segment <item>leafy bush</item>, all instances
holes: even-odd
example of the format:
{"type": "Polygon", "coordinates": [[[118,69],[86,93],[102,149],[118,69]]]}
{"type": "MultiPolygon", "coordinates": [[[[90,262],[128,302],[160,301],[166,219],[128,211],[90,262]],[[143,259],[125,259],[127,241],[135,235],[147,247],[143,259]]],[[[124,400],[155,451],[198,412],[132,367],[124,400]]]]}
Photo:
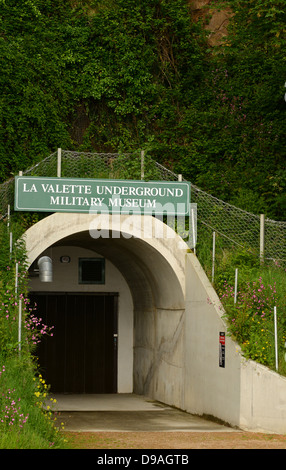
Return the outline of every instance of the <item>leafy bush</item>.
{"type": "Polygon", "coordinates": [[[276,282],[272,285],[265,285],[261,276],[259,279],[251,282],[244,282],[237,295],[237,300],[234,304],[234,289],[233,285],[225,284],[223,293],[221,299],[226,308],[229,331],[235,338],[241,346],[245,356],[275,369],[274,328],[274,307],[277,307],[279,314],[279,327],[278,331],[279,335],[279,350],[282,357],[281,365],[285,372],[283,353],[286,335],[284,316],[285,306],[280,300],[276,290],[276,282]]]}
{"type": "MultiPolygon", "coordinates": [[[[228,241],[217,235],[216,240],[214,279],[214,286],[225,309],[225,319],[229,334],[241,347],[245,357],[254,360],[275,370],[274,313],[274,306],[277,310],[278,342],[279,373],[286,375],[285,351],[286,331],[286,301],[284,293],[286,288],[286,272],[285,267],[271,263],[261,263],[258,254],[242,248],[231,246],[228,241]],[[238,273],[238,283],[235,303],[235,272],[236,268],[238,273]]],[[[197,250],[198,256],[209,278],[212,279],[212,237],[210,232],[205,231],[203,239],[197,250]]]]}
{"type": "Polygon", "coordinates": [[[2,60],[0,111],[0,181],[54,152],[57,147],[93,151],[130,151],[140,148],[148,149],[153,158],[219,198],[256,213],[263,212],[270,218],[284,219],[286,206],[285,191],[285,65],[281,52],[285,41],[285,11],[282,0],[237,0],[213,1],[214,8],[231,8],[233,13],[225,43],[213,48],[209,46],[203,23],[195,20],[186,0],[147,0],[143,2],[121,0],[117,1],[85,0],[78,2],[54,0],[32,0],[28,2],[1,1],[1,28],[0,49],[2,60]]]}

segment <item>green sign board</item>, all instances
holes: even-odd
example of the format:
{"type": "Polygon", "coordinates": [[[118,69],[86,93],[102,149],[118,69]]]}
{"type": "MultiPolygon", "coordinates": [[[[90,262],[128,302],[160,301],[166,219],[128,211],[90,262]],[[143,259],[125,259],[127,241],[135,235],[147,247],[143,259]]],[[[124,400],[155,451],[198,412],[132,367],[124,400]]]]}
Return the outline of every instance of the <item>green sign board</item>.
{"type": "Polygon", "coordinates": [[[15,211],[63,212],[104,213],[140,214],[142,215],[150,213],[158,215],[166,214],[171,215],[188,215],[190,203],[190,182],[170,182],[154,181],[146,182],[142,181],[69,178],[27,177],[18,176],[15,180],[15,211]]]}

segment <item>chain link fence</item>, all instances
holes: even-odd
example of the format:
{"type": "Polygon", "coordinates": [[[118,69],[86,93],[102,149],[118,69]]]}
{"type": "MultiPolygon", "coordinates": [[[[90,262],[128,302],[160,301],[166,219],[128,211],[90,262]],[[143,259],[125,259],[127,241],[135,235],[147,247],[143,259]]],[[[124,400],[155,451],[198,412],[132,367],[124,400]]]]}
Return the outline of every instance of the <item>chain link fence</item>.
{"type": "MultiPolygon", "coordinates": [[[[229,246],[239,246],[251,251],[257,256],[261,256],[261,240],[263,235],[263,259],[273,260],[278,264],[286,264],[286,222],[282,222],[266,219],[261,230],[261,217],[240,209],[213,196],[191,184],[191,202],[196,205],[197,229],[197,242],[199,247],[200,238],[207,231],[211,233],[216,232],[225,242],[229,246]]],[[[59,149],[40,162],[23,172],[23,176],[56,177],[56,176],[78,178],[121,179],[165,181],[177,181],[181,177],[155,161],[148,155],[139,152],[126,154],[112,153],[95,153],[68,151],[59,149]]],[[[14,197],[14,177],[8,181],[0,185],[0,221],[7,215],[9,206],[13,211],[14,197]]]]}

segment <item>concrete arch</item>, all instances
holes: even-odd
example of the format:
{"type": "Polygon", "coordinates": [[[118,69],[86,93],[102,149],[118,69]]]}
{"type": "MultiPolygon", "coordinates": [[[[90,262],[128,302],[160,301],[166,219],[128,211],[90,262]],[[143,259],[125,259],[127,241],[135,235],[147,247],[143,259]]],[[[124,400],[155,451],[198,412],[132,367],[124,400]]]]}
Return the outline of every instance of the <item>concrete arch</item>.
{"type": "Polygon", "coordinates": [[[185,280],[184,276],[185,266],[185,254],[188,247],[174,231],[154,217],[128,216],[113,217],[104,215],[56,213],[39,222],[26,231],[25,236],[29,264],[31,265],[46,249],[53,245],[70,244],[85,247],[96,251],[111,260],[123,274],[131,288],[135,304],[147,302],[151,305],[151,297],[157,308],[184,308],[185,280]],[[143,289],[146,293],[145,298],[141,294],[143,289]]]}
{"type": "Polygon", "coordinates": [[[30,265],[41,255],[51,248],[71,246],[92,251],[109,260],[123,276],[129,288],[133,301],[134,340],[133,351],[133,391],[151,396],[155,394],[171,404],[181,403],[182,390],[180,385],[183,373],[184,314],[185,302],[185,255],[188,247],[176,233],[161,221],[152,217],[130,216],[124,215],[117,217],[106,215],[56,213],[45,218],[26,231],[25,236],[28,259],[30,265]]]}

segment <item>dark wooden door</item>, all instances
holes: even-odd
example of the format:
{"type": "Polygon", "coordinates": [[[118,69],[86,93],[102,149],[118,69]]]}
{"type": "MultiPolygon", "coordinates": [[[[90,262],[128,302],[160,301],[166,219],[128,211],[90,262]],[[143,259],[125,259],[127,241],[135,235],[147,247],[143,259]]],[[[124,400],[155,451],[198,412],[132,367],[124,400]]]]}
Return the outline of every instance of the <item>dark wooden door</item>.
{"type": "Polygon", "coordinates": [[[43,337],[41,342],[36,352],[42,373],[54,393],[117,393],[117,294],[109,294],[53,293],[30,293],[30,299],[32,303],[37,303],[37,316],[42,318],[44,323],[54,328],[52,337],[43,337]]]}

